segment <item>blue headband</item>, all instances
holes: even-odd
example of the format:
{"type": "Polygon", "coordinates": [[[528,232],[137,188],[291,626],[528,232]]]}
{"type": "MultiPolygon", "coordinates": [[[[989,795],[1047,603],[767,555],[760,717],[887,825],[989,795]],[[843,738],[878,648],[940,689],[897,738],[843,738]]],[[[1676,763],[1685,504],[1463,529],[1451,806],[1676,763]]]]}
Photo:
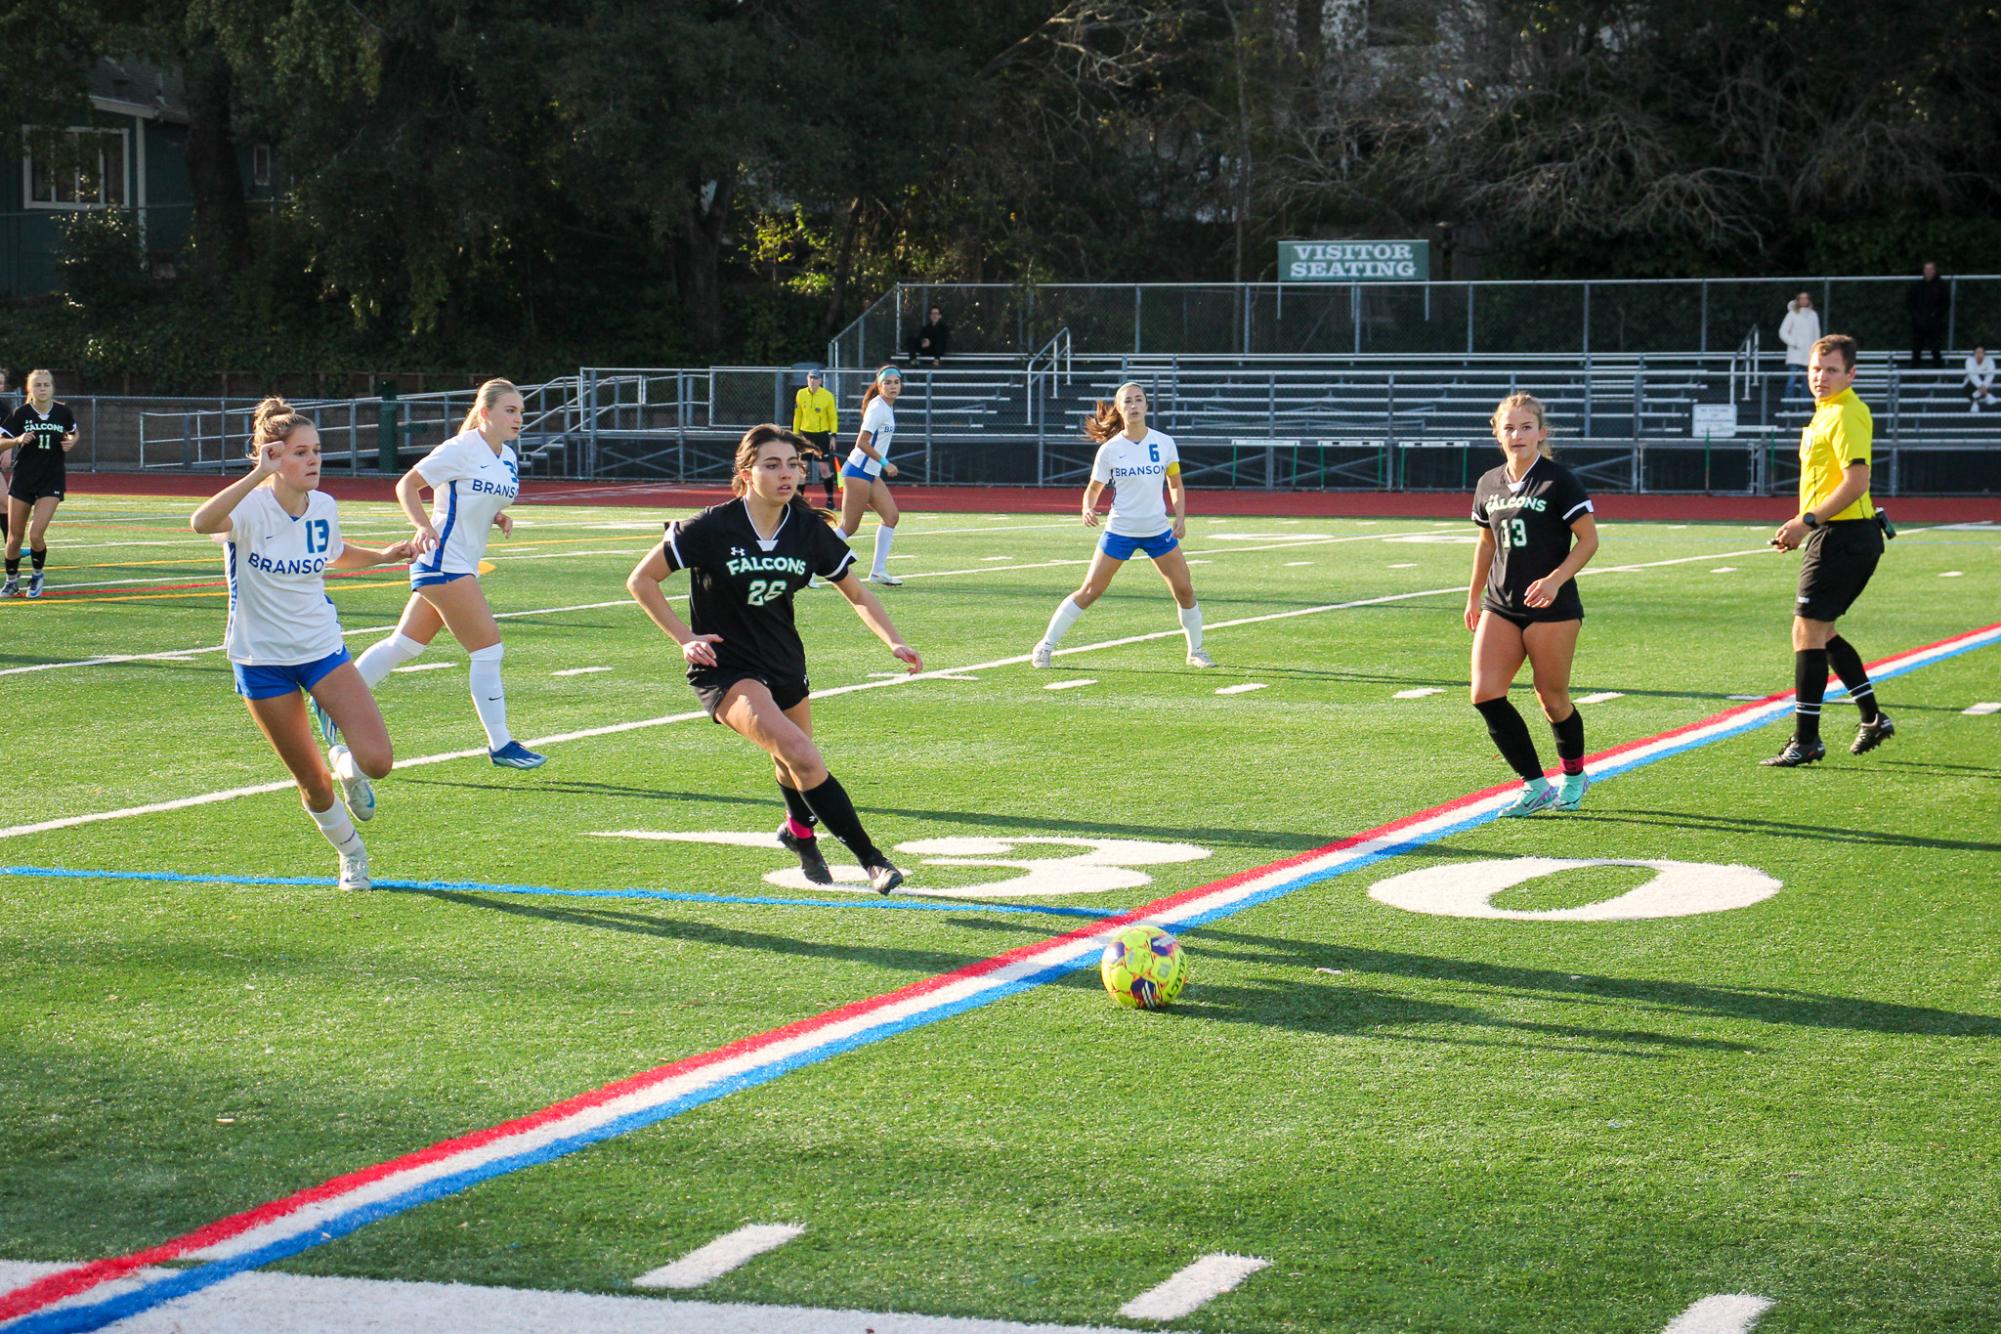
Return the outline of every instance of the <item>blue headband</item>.
{"type": "Polygon", "coordinates": [[[893,367],[886,367],[875,377],[878,383],[891,379],[901,380],[901,373],[893,367]]]}

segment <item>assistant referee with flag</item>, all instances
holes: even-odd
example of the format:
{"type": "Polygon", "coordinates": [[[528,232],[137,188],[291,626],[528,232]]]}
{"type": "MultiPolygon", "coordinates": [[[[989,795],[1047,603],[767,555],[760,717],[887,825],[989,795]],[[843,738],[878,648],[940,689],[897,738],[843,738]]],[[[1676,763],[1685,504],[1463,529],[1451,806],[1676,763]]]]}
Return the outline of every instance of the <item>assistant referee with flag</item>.
{"type": "Polygon", "coordinates": [[[1872,414],[1854,392],[1856,345],[1848,335],[1829,335],[1813,343],[1806,377],[1817,407],[1801,437],[1800,513],[1779,527],[1771,543],[1784,552],[1805,546],[1797,589],[1792,635],[1795,658],[1795,731],[1783,750],[1763,765],[1792,768],[1825,758],[1819,722],[1829,666],[1833,667],[1861,712],[1861,725],[1849,750],[1858,755],[1873,749],[1895,733],[1890,717],[1880,710],[1860,654],[1837,633],[1835,624],[1865,588],[1884,552],[1884,532],[1869,492],[1873,437],[1872,414]]]}
{"type": "Polygon", "coordinates": [[[813,450],[801,452],[810,470],[809,479],[816,478],[824,486],[828,507],[837,508],[833,443],[838,431],[838,407],[833,393],[823,386],[822,371],[808,370],[806,384],[796,394],[793,430],[809,442],[813,450]]]}

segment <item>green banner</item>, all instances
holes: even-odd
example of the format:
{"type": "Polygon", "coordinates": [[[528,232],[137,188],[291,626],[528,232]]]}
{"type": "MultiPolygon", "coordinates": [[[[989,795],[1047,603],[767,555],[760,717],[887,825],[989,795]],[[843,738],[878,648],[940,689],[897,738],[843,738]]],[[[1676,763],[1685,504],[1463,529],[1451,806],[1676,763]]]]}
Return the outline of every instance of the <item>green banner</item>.
{"type": "Polygon", "coordinates": [[[1282,241],[1278,243],[1278,280],[1282,282],[1419,282],[1431,279],[1428,240],[1340,240],[1336,241],[1282,241]]]}

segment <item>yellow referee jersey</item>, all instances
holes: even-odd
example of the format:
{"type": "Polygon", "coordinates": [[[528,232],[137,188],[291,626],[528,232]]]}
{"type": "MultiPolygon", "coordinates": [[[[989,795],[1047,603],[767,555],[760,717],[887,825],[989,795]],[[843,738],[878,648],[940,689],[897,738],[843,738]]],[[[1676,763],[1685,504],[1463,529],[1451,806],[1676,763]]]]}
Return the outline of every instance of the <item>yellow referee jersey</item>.
{"type": "Polygon", "coordinates": [[[1866,488],[1857,500],[1837,514],[1823,513],[1817,506],[1831,496],[1843,482],[1845,470],[1854,464],[1872,464],[1873,419],[1870,411],[1851,388],[1817,404],[1813,417],[1803,430],[1800,445],[1801,472],[1799,490],[1801,512],[1811,512],[1821,521],[1874,518],[1875,511],[1872,499],[1866,488]]]}
{"type": "Polygon", "coordinates": [[[800,433],[813,432],[838,433],[838,412],[834,394],[824,387],[817,389],[808,386],[799,390],[796,397],[793,430],[800,433]]]}

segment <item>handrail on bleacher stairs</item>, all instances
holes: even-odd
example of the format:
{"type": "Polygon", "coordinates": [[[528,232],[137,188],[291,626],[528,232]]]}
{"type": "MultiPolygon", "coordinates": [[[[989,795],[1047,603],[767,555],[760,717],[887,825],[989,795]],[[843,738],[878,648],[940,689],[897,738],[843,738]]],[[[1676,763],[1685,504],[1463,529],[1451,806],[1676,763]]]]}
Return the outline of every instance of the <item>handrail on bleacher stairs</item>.
{"type": "MultiPolygon", "coordinates": [[[[1601,489],[1772,494],[1796,477],[1795,441],[1809,404],[1779,401],[1786,375],[1780,353],[1718,354],[1295,357],[1192,354],[1086,356],[1051,342],[1034,359],[953,357],[943,369],[907,370],[894,452],[906,481],[945,484],[1081,485],[1094,450],[1080,431],[1091,405],[1128,378],[1147,386],[1157,426],[1177,437],[1192,482],[1268,488],[1458,489],[1490,465],[1489,415],[1504,394],[1527,388],[1546,401],[1564,457],[1601,489]]],[[[530,412],[519,446],[526,475],[719,483],[728,480],[733,445],[747,427],[770,419],[789,424],[801,368],[712,366],[705,368],[588,367],[543,385],[524,386],[530,412]]],[[[1857,384],[1878,422],[1878,492],[2001,493],[2001,412],[1971,415],[1954,371],[1913,372],[1882,355],[1863,356],[1857,384]]],[[[425,448],[455,432],[472,389],[390,400],[367,398],[301,404],[318,421],[330,466],[375,471],[386,429],[398,445],[425,448]]],[[[141,414],[143,466],[220,469],[241,458],[253,401],[141,414]]],[[[834,369],[826,373],[850,435],[870,371],[834,369]]]]}

